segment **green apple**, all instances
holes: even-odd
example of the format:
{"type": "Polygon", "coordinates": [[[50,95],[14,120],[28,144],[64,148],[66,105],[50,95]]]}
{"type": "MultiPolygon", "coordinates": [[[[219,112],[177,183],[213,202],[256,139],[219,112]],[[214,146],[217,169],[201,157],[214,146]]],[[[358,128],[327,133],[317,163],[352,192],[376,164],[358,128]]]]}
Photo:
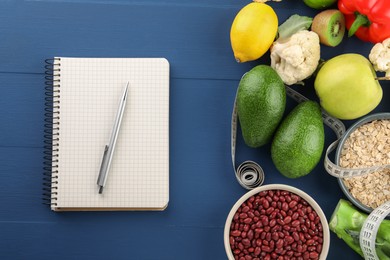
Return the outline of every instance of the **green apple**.
{"type": "Polygon", "coordinates": [[[308,6],[315,9],[323,9],[329,7],[337,2],[337,0],[303,0],[304,3],[308,6]]]}
{"type": "Polygon", "coordinates": [[[336,56],[324,63],[316,76],[314,84],[315,90],[320,100],[321,107],[331,115],[337,118],[342,119],[349,120],[358,118],[367,114],[375,108],[380,102],[382,98],[382,89],[380,84],[376,78],[376,74],[374,68],[367,58],[359,54],[350,53],[336,56]]]}

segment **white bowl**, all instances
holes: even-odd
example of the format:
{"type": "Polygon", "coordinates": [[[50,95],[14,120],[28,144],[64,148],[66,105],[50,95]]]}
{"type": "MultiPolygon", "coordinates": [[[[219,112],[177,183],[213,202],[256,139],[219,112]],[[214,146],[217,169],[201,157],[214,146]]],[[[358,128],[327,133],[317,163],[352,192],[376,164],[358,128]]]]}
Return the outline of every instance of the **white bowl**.
{"type": "Polygon", "coordinates": [[[229,213],[225,224],[224,233],[224,242],[225,250],[229,260],[234,260],[234,258],[229,241],[230,233],[230,229],[233,218],[236,212],[241,205],[245,201],[252,196],[257,194],[262,191],[275,190],[280,190],[287,191],[293,193],[297,195],[303,199],[312,207],[319,217],[322,225],[323,235],[322,251],[319,256],[319,260],[325,260],[327,256],[329,250],[330,240],[329,228],[327,220],[322,210],[315,200],[306,193],[298,189],[291,186],[280,184],[272,184],[268,185],[261,186],[250,191],[245,194],[236,202],[232,208],[229,213]]]}

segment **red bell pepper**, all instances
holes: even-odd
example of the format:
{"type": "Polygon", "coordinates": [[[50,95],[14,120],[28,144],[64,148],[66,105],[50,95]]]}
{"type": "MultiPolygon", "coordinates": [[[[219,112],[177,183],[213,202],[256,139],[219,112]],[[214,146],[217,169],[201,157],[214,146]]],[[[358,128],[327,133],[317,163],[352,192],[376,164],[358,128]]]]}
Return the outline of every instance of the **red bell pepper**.
{"type": "Polygon", "coordinates": [[[344,14],[347,28],[348,30],[348,36],[356,35],[360,40],[376,43],[381,42],[390,37],[390,0],[338,0],[338,9],[344,14]]]}

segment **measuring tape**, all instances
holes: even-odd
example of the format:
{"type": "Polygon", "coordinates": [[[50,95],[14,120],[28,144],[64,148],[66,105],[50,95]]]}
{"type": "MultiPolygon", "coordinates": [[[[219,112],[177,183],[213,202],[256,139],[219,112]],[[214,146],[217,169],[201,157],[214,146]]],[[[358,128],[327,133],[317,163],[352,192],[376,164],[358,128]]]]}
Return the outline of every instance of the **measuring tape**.
{"type": "MultiPolygon", "coordinates": [[[[331,175],[338,178],[347,178],[366,175],[386,168],[390,168],[390,165],[375,166],[371,167],[354,169],[349,169],[341,167],[332,162],[329,158],[329,154],[337,148],[341,139],[345,134],[349,134],[346,130],[345,126],[340,120],[329,115],[322,108],[322,117],[324,124],[331,128],[335,133],[338,139],[328,147],[325,154],[324,163],[325,170],[331,175]]],[[[233,167],[235,172],[236,178],[241,186],[249,190],[261,185],[264,180],[264,172],[259,164],[253,161],[245,161],[236,168],[235,158],[236,150],[237,126],[238,122],[237,103],[237,90],[234,102],[231,123],[231,152],[233,167]]],[[[371,212],[364,223],[360,232],[360,245],[364,253],[365,259],[372,260],[379,260],[375,250],[375,241],[377,232],[382,221],[390,212],[390,201],[388,201],[371,212]]],[[[291,88],[285,85],[287,95],[299,103],[309,99],[291,88]]]]}

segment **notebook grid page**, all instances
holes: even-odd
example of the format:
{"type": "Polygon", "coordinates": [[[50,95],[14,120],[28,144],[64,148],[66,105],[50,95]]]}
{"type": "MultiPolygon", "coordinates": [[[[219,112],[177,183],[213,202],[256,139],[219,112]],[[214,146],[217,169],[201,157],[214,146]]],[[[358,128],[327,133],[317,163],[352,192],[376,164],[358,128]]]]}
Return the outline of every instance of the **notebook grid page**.
{"type": "Polygon", "coordinates": [[[103,208],[107,207],[152,208],[164,207],[168,200],[169,154],[169,69],[166,59],[84,58],[61,58],[61,77],[59,163],[57,207],[78,207],[82,208],[95,207],[103,208]],[[111,166],[103,194],[98,194],[97,179],[105,145],[108,144],[121,97],[127,81],[129,81],[129,90],[127,103],[124,113],[111,166]]]}

